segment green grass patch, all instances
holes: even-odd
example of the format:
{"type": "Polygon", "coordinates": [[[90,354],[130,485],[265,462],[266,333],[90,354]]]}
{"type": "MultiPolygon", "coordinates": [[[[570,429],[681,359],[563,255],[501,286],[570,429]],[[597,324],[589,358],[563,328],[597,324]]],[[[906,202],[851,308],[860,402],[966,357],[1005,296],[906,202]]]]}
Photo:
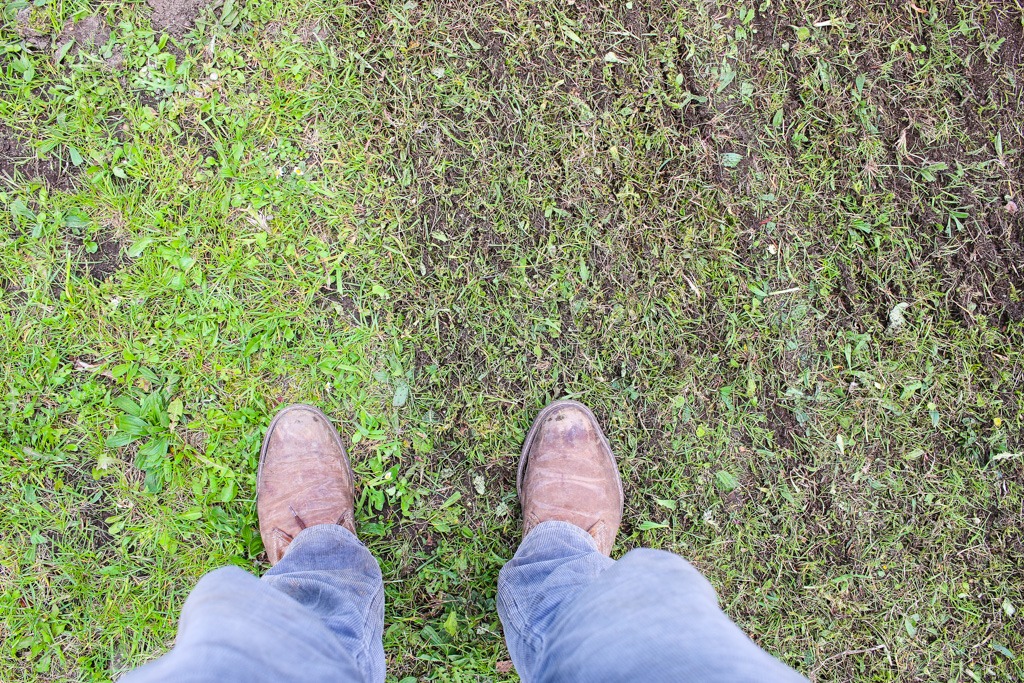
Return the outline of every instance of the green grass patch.
{"type": "Polygon", "coordinates": [[[353,458],[359,486],[357,523],[385,572],[389,680],[513,680],[494,605],[498,571],[516,547],[520,528],[514,482],[519,447],[534,414],[552,398],[573,397],[594,407],[620,460],[628,501],[617,554],[641,545],[678,551],[708,575],[728,612],[762,647],[818,681],[1012,681],[1024,676],[1024,492],[1024,196],[1024,27],[1014,3],[596,2],[216,2],[183,15],[170,0],[130,4],[14,0],[0,14],[0,630],[2,681],[109,680],[168,649],[183,600],[202,573],[230,563],[260,574],[266,567],[255,517],[255,469],[264,429],[279,405],[312,402],[334,417],[353,458]]]}

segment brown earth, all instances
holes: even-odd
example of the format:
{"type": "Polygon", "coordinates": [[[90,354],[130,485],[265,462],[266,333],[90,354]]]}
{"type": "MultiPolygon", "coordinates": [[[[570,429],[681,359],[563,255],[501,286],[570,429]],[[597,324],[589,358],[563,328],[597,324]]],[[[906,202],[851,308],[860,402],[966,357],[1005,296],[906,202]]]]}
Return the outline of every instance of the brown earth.
{"type": "MultiPolygon", "coordinates": [[[[55,56],[63,54],[62,59],[73,57],[81,53],[94,55],[99,53],[100,49],[108,42],[112,34],[110,27],[102,17],[93,15],[85,17],[76,21],[72,20],[67,21],[56,41],[53,52],[55,56]]],[[[110,69],[119,69],[123,63],[122,47],[118,44],[105,60],[106,67],[110,69]]]]}
{"type": "Polygon", "coordinates": [[[50,43],[50,35],[44,23],[35,21],[31,8],[24,8],[17,13],[15,19],[17,26],[18,33],[24,40],[29,47],[37,49],[45,49],[49,47],[50,43]]]}
{"type": "Polygon", "coordinates": [[[97,250],[91,254],[83,254],[84,266],[88,276],[100,283],[118,271],[122,260],[121,251],[121,242],[109,236],[98,236],[97,241],[97,250]]]}
{"type": "Polygon", "coordinates": [[[209,4],[210,0],[148,0],[148,3],[153,10],[151,21],[154,29],[165,31],[174,36],[182,36],[191,29],[195,20],[204,7],[209,4]]]}
{"type": "Polygon", "coordinates": [[[102,17],[96,16],[88,16],[77,21],[71,20],[65,23],[61,33],[57,39],[56,52],[63,50],[68,43],[74,41],[68,49],[67,55],[75,55],[85,48],[98,48],[104,45],[109,39],[111,35],[111,30],[102,17]]]}
{"type": "Polygon", "coordinates": [[[14,182],[20,177],[43,180],[49,187],[62,190],[72,189],[77,171],[72,165],[64,166],[58,158],[40,159],[35,155],[26,141],[6,126],[0,125],[0,187],[14,182]]]}

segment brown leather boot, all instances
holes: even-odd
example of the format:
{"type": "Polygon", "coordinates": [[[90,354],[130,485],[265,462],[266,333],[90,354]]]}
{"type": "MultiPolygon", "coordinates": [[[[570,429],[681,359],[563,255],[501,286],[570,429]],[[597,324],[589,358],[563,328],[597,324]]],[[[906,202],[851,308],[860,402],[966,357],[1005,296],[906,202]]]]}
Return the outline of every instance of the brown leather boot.
{"type": "Polygon", "coordinates": [[[518,470],[517,487],[523,511],[524,537],[541,522],[552,520],[566,521],[581,528],[594,537],[600,552],[609,556],[621,521],[623,505],[623,490],[616,462],[608,442],[592,412],[577,401],[563,400],[551,403],[539,413],[526,437],[518,470]]]}
{"type": "Polygon", "coordinates": [[[305,527],[321,524],[340,524],[354,533],[354,482],[350,464],[338,433],[324,413],[313,406],[297,404],[282,409],[270,424],[262,448],[257,479],[257,505],[260,531],[269,560],[272,565],[280,561],[293,538],[305,527]]]}

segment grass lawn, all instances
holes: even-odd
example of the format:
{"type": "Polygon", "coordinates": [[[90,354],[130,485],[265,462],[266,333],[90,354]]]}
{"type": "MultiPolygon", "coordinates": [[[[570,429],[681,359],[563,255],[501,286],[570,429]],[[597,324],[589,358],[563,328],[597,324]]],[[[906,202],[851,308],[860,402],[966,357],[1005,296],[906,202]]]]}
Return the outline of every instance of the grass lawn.
{"type": "Polygon", "coordinates": [[[495,608],[497,572],[515,550],[520,528],[513,473],[532,416],[551,398],[574,397],[595,409],[621,462],[627,511],[615,555],[645,545],[680,552],[710,577],[726,610],[760,645],[816,681],[1010,681],[1024,678],[1024,14],[1019,0],[885,2],[568,0],[390,1],[150,0],[136,3],[9,0],[0,17],[0,681],[109,680],[170,648],[180,606],[200,575],[228,563],[259,573],[267,567],[255,521],[255,467],[265,426],[281,404],[313,402],[335,417],[357,471],[359,532],[381,561],[387,588],[385,643],[390,681],[514,681],[495,608]]]}

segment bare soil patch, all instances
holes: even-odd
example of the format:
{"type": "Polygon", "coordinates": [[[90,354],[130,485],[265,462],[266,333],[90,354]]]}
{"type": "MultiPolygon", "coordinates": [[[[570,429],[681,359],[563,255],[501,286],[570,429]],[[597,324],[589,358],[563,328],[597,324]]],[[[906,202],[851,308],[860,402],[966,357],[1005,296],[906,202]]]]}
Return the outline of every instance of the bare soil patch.
{"type": "Polygon", "coordinates": [[[17,13],[15,19],[17,26],[18,33],[24,40],[29,47],[37,49],[47,49],[50,45],[50,35],[45,24],[41,22],[36,21],[32,12],[31,8],[24,8],[17,13]]]}
{"type": "Polygon", "coordinates": [[[117,239],[100,236],[97,240],[97,249],[94,253],[85,255],[85,270],[89,277],[98,282],[102,281],[116,272],[120,267],[122,261],[121,248],[121,242],[117,239]]]}
{"type": "MultiPolygon", "coordinates": [[[[111,29],[103,17],[93,15],[76,20],[67,21],[56,40],[53,53],[55,58],[65,52],[64,58],[73,57],[79,54],[97,55],[102,47],[108,42],[112,34],[111,29]]],[[[123,63],[122,46],[115,46],[114,50],[105,60],[106,67],[113,69],[119,68],[123,63]]]]}
{"type": "Polygon", "coordinates": [[[18,177],[43,180],[51,189],[70,190],[74,185],[74,178],[78,171],[72,166],[65,166],[57,159],[38,159],[23,138],[7,127],[0,125],[0,185],[14,183],[18,177]]]}
{"type": "Polygon", "coordinates": [[[155,29],[165,31],[174,36],[182,36],[190,30],[202,9],[209,4],[210,0],[147,0],[153,11],[150,21],[155,29]]]}
{"type": "Polygon", "coordinates": [[[61,33],[58,37],[56,46],[58,52],[64,49],[69,42],[74,42],[68,49],[68,55],[75,54],[86,48],[95,48],[100,47],[108,41],[111,35],[111,31],[104,19],[98,16],[89,16],[76,21],[71,19],[65,24],[61,33]]]}

